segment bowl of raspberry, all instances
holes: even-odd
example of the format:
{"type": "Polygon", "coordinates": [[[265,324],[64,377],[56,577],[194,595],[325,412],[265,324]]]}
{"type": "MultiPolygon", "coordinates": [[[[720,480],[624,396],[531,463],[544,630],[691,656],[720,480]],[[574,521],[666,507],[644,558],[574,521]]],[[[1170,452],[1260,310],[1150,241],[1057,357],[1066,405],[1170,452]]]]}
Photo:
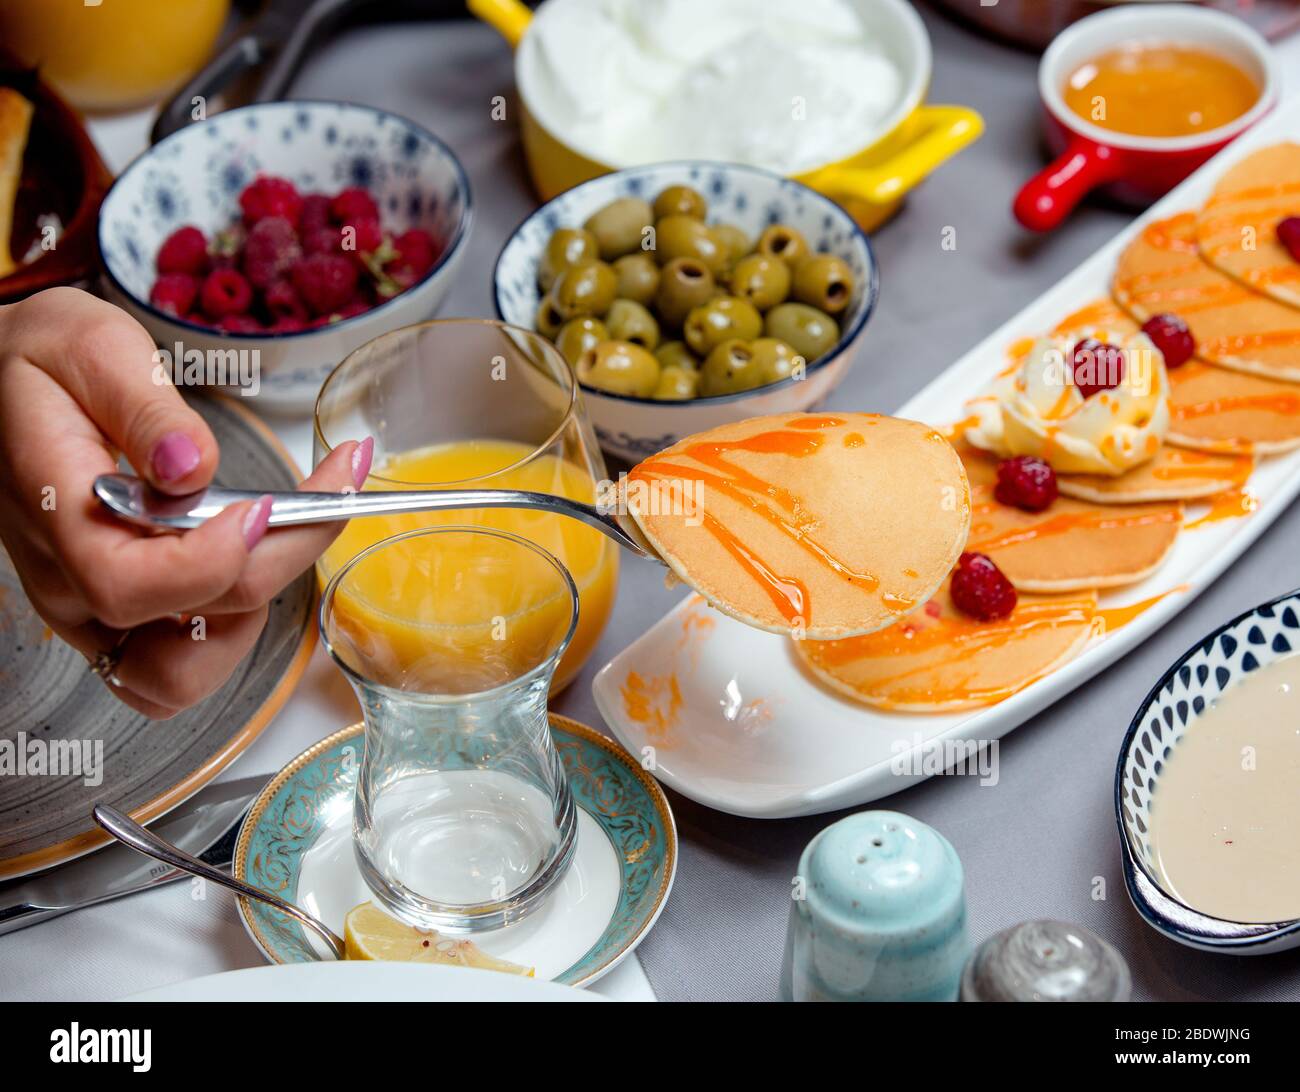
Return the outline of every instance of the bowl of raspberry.
{"type": "Polygon", "coordinates": [[[124,171],[105,198],[99,224],[99,243],[108,297],[135,316],[155,338],[177,384],[206,384],[256,399],[262,409],[291,413],[310,412],[321,384],[340,359],[381,333],[432,317],[450,287],[473,218],[469,180],[452,150],[418,124],[378,109],[342,102],[288,101],[237,108],[188,126],[148,150],[124,171]]]}

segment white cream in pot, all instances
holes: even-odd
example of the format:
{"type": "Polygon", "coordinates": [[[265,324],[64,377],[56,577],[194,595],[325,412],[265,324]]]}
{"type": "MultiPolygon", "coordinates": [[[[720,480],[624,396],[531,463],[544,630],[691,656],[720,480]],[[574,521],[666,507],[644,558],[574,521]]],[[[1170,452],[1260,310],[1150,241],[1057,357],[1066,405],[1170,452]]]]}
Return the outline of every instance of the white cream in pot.
{"type": "Polygon", "coordinates": [[[599,160],[618,167],[674,159],[730,160],[792,174],[847,156],[864,146],[904,93],[902,76],[847,0],[553,0],[540,10],[521,46],[521,62],[531,70],[530,103],[540,122],[568,144],[599,160]]]}

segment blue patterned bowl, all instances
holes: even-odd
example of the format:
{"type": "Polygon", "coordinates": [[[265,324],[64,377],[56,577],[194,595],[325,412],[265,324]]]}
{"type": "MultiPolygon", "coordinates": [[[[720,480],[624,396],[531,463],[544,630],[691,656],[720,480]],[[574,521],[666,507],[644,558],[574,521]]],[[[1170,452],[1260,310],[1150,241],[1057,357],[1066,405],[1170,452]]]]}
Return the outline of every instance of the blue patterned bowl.
{"type": "Polygon", "coordinates": [[[226,351],[258,351],[257,383],[228,384],[234,393],[256,396],[262,408],[299,412],[310,411],[323,379],[345,355],[380,333],[430,317],[448,292],[471,225],[471,195],[467,176],[454,154],[440,139],[410,120],[370,107],[341,102],[291,101],[253,105],[227,111],[177,132],[142,154],[117,179],[104,201],[99,221],[99,243],[109,297],[139,320],[165,350],[200,350],[210,362],[226,351]],[[156,252],[166,237],[181,225],[194,224],[210,236],[238,217],[238,194],[258,173],[286,177],[304,191],[335,191],[354,184],[366,187],[380,204],[385,226],[398,232],[417,226],[431,231],[446,247],[435,266],[419,283],[370,311],[315,330],[278,334],[230,335],[175,318],[149,304],[156,252]]]}
{"type": "Polygon", "coordinates": [[[687,161],[628,168],[582,183],[544,204],[517,227],[498,256],[493,280],[496,311],[504,321],[532,330],[541,299],[537,281],[538,264],[548,238],[559,227],[580,225],[590,214],[621,196],[642,196],[649,200],[669,184],[687,184],[703,193],[709,204],[709,220],[737,224],[754,238],[768,225],[781,221],[801,231],[813,249],[838,255],[848,263],[857,282],[853,299],[839,319],[842,336],[836,347],[808,367],[805,376],[738,393],[674,403],[614,394],[584,386],[584,400],[603,449],[635,462],[687,436],[726,423],[766,414],[804,411],[822,402],[844,376],[878,295],[878,272],[868,238],[840,206],[802,184],[760,169],[736,164],[687,161]]]}
{"type": "Polygon", "coordinates": [[[1115,781],[1115,809],[1120,832],[1126,887],[1135,907],[1148,924],[1170,938],[1194,948],[1238,954],[1259,954],[1300,946],[1300,920],[1263,924],[1244,924],[1211,917],[1183,904],[1163,891],[1149,842],[1151,798],[1170,753],[1202,711],[1242,676],[1300,649],[1300,590],[1250,610],[1216,630],[1180,658],[1147,696],[1128,729],[1120,752],[1115,781]]]}

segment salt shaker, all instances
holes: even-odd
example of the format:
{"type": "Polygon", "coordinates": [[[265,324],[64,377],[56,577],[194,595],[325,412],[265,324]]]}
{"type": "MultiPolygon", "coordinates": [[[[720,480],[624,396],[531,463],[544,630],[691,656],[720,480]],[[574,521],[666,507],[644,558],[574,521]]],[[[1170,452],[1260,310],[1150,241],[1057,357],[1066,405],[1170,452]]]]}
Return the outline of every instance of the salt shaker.
{"type": "Polygon", "coordinates": [[[964,970],[961,985],[961,1001],[1053,1001],[1122,1002],[1130,999],[1131,975],[1123,957],[1108,942],[1081,927],[1054,920],[1034,920],[1021,923],[992,936],[977,949],[964,970]]]}
{"type": "Polygon", "coordinates": [[[968,953],[963,875],[960,860],[950,843],[931,827],[898,812],[878,810],[854,814],[823,829],[808,845],[801,856],[790,916],[780,989],[785,1000],[888,1001],[955,1001],[962,967],[968,953]]]}

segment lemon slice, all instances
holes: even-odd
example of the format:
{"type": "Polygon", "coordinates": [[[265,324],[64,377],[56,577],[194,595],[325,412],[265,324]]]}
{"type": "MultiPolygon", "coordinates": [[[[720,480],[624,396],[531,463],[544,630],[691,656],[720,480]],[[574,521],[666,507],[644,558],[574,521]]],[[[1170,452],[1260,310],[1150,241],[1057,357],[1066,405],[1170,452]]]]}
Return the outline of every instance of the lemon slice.
{"type": "Polygon", "coordinates": [[[534,969],[491,956],[469,940],[446,937],[435,931],[420,930],[389,915],[369,901],[352,909],[346,916],[344,933],[346,958],[351,960],[400,961],[471,967],[530,977],[534,976],[534,969]]]}

